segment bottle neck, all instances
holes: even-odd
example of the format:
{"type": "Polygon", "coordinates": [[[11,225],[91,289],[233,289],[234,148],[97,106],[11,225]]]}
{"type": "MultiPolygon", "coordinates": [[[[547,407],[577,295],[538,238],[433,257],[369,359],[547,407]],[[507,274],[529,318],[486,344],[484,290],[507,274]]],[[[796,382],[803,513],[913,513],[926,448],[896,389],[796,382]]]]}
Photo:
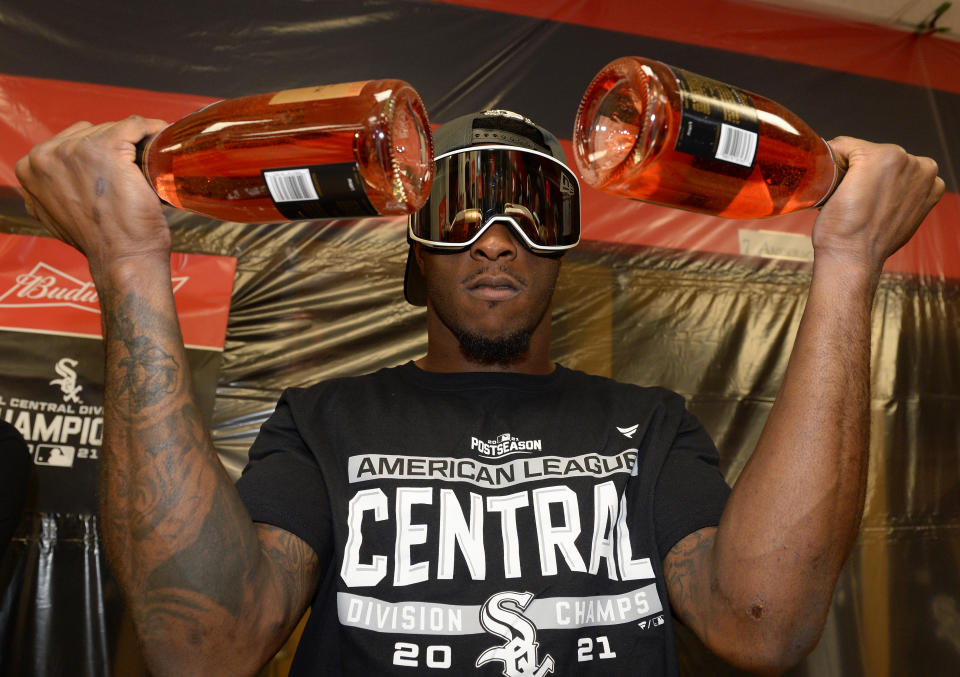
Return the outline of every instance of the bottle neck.
{"type": "Polygon", "coordinates": [[[837,156],[827,141],[821,137],[821,139],[827,147],[834,165],[834,176],[830,187],[823,197],[812,208],[818,208],[824,205],[836,190],[846,173],[847,167],[846,162],[837,156]]]}

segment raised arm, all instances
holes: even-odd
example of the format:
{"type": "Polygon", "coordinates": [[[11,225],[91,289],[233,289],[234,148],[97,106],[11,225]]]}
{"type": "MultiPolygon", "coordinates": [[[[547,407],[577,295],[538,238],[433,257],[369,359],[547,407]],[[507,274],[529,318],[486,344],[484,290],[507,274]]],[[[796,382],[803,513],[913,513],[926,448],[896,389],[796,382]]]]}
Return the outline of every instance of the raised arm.
{"type": "Polygon", "coordinates": [[[35,148],[15,167],[30,211],[55,235],[85,253],[100,300],[106,357],[104,438],[100,474],[100,515],[107,556],[129,603],[150,670],[157,675],[253,675],[277,650],[305,610],[318,576],[318,557],[303,541],[281,530],[252,523],[214,449],[192,393],[190,373],[176,315],[170,278],[171,235],[159,202],[134,163],[136,141],[162,128],[161,121],[133,117],[117,123],[94,126],[80,122],[35,148]]]}
{"type": "Polygon", "coordinates": [[[896,146],[872,144],[847,137],[830,142],[837,155],[846,160],[850,168],[840,187],[819,213],[813,232],[814,264],[809,295],[782,386],[753,455],[738,479],[718,527],[693,533],[675,546],[664,561],[671,601],[681,618],[715,653],[741,668],[764,674],[778,674],[801,660],[817,643],[831,602],[837,578],[857,536],[864,503],[869,447],[869,409],[871,309],[883,262],[911,237],[945,189],[933,159],[911,156],[896,146]]]}

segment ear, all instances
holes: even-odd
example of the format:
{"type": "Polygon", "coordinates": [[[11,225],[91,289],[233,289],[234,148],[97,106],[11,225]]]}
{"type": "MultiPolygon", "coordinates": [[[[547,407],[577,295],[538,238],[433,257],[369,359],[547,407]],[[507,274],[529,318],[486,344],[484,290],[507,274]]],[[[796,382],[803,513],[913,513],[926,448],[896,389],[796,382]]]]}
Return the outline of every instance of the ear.
{"type": "Polygon", "coordinates": [[[413,247],[414,257],[421,274],[422,276],[424,273],[424,258],[423,247],[418,243],[413,243],[412,245],[413,247]]]}

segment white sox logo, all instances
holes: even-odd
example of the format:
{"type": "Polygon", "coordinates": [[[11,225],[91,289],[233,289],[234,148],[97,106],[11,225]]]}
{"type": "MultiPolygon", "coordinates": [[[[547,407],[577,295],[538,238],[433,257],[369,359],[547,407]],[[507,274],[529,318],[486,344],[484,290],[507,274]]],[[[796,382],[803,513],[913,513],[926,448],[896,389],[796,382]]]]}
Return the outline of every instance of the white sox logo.
{"type": "Polygon", "coordinates": [[[49,381],[51,385],[56,385],[60,386],[63,396],[63,402],[70,402],[79,403],[78,394],[83,388],[77,384],[77,372],[72,368],[77,366],[79,361],[66,357],[59,360],[55,366],[55,371],[62,378],[49,381]]]}
{"type": "Polygon", "coordinates": [[[540,677],[553,672],[554,660],[548,653],[538,665],[538,643],[536,639],[536,627],[529,619],[519,612],[526,609],[534,596],[532,593],[507,591],[495,594],[486,600],[480,611],[480,622],[485,630],[504,639],[505,643],[500,646],[488,648],[477,658],[476,668],[490,661],[501,661],[504,665],[502,673],[505,677],[540,677]]]}

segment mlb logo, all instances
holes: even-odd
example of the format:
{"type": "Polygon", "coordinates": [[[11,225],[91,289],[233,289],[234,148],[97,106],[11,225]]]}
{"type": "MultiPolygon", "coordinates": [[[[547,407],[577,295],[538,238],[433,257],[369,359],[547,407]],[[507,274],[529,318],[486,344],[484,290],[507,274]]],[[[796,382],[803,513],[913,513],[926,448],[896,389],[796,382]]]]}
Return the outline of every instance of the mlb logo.
{"type": "Polygon", "coordinates": [[[500,443],[508,441],[512,438],[510,433],[503,433],[505,434],[501,434],[497,439],[497,442],[500,443]]]}
{"type": "Polygon", "coordinates": [[[57,467],[72,467],[75,455],[75,448],[69,445],[37,444],[34,455],[36,464],[57,467]]]}

